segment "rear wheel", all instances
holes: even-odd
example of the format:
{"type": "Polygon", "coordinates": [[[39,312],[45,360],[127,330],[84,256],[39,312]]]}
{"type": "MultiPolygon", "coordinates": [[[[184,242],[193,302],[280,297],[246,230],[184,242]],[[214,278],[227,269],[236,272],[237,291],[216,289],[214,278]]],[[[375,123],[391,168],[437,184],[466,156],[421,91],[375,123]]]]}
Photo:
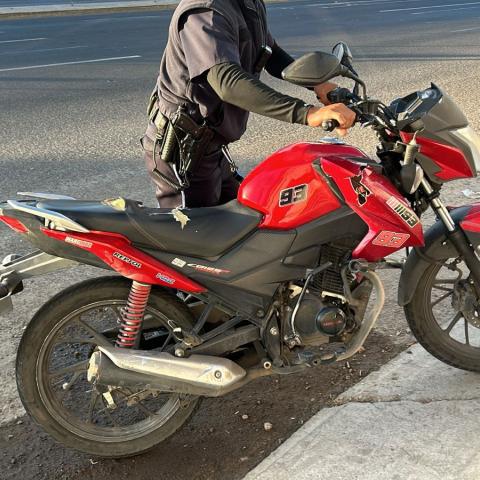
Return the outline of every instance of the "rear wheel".
{"type": "Polygon", "coordinates": [[[405,306],[406,317],[413,334],[426,350],[443,362],[461,369],[480,372],[480,302],[473,285],[469,269],[460,258],[446,260],[441,264],[433,264],[427,267],[423,273],[411,302],[405,306]]]}
{"type": "MultiPolygon", "coordinates": [[[[122,277],[103,277],[70,287],[46,303],[33,318],[23,335],[17,355],[17,383],[20,396],[27,411],[46,431],[63,444],[92,455],[108,457],[132,456],[146,451],[161,442],[180,428],[193,412],[198,402],[198,397],[144,390],[133,390],[125,388],[112,388],[108,393],[100,393],[87,380],[86,373],[89,359],[96,346],[114,344],[117,336],[121,309],[126,303],[131,283],[122,277]]],[[[153,288],[146,311],[140,348],[171,351],[174,341],[169,319],[177,326],[191,329],[193,320],[189,309],[175,295],[153,288]]]]}

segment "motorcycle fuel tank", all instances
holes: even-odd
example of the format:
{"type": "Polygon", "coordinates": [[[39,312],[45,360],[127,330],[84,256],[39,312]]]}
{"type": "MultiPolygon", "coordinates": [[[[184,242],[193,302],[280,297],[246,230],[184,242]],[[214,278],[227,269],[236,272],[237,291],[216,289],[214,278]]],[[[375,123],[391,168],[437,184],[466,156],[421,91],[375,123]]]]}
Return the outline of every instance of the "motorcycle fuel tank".
{"type": "Polygon", "coordinates": [[[379,165],[369,158],[361,151],[351,146],[343,144],[309,143],[298,143],[285,148],[272,155],[254,169],[245,179],[241,186],[238,197],[239,202],[264,214],[264,219],[260,227],[271,229],[292,229],[327,215],[346,203],[368,226],[368,233],[352,252],[352,258],[361,258],[370,261],[376,261],[404,247],[423,245],[423,233],[421,223],[407,202],[393,185],[379,170],[379,165]]]}
{"type": "Polygon", "coordinates": [[[319,143],[297,143],[284,148],[276,152],[253,169],[242,182],[238,195],[238,201],[246,206],[263,213],[265,217],[260,228],[283,229],[292,229],[316,219],[337,209],[341,206],[341,200],[329,183],[328,179],[319,168],[318,160],[323,157],[334,155],[361,157],[366,158],[364,153],[354,147],[342,144],[319,143]]]}

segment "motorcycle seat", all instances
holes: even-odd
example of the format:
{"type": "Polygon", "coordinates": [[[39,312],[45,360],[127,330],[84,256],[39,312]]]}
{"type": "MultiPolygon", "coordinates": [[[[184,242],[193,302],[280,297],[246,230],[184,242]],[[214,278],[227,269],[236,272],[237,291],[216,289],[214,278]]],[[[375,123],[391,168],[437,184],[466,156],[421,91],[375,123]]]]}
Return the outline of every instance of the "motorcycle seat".
{"type": "Polygon", "coordinates": [[[38,207],[60,213],[75,221],[89,230],[116,233],[123,235],[139,248],[145,247],[149,249],[166,251],[191,257],[208,258],[218,257],[255,229],[262,219],[262,214],[242,205],[235,200],[221,206],[187,209],[181,210],[189,219],[182,230],[181,224],[174,216],[171,208],[145,208],[141,203],[131,200],[117,199],[112,201],[46,200],[37,203],[38,207]]]}

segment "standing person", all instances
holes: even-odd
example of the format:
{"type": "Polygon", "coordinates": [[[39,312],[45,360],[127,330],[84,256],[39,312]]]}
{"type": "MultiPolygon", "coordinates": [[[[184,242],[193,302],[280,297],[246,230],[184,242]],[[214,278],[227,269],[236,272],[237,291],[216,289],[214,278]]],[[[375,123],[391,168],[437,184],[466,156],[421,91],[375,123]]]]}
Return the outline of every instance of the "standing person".
{"type": "Polygon", "coordinates": [[[342,104],[328,105],[327,93],[337,86],[331,83],[319,84],[314,90],[324,107],[314,107],[299,99],[277,92],[258,79],[263,68],[274,77],[281,78],[281,72],[294,60],[274,40],[268,30],[264,0],[181,0],[172,17],[167,45],[162,58],[158,78],[149,106],[149,124],[143,143],[148,171],[156,186],[156,194],[160,206],[168,208],[215,206],[236,198],[239,181],[226,146],[242,137],[251,111],[278,120],[317,127],[325,120],[334,119],[338,121],[340,135],[354,124],[355,114],[342,104]]]}

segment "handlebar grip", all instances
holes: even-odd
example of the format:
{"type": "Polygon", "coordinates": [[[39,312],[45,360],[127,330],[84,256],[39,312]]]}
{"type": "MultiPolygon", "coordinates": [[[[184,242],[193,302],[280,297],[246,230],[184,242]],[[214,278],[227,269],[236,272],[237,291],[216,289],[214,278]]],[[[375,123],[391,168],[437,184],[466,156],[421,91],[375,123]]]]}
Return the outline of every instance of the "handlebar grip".
{"type": "Polygon", "coordinates": [[[340,126],[339,122],[337,120],[331,119],[333,120],[328,120],[323,122],[322,125],[322,129],[326,132],[331,132],[340,126]]]}

